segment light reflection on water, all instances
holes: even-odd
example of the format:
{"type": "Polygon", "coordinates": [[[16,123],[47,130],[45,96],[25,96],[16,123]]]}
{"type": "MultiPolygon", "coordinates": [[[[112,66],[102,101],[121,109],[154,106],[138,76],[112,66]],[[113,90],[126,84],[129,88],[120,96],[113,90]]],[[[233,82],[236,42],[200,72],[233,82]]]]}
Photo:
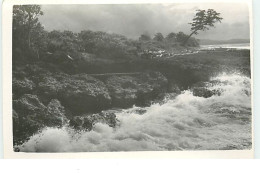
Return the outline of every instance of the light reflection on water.
{"type": "Polygon", "coordinates": [[[238,49],[250,49],[250,43],[241,43],[239,44],[224,44],[208,45],[201,45],[200,47],[202,50],[207,49],[223,48],[238,49]]]}

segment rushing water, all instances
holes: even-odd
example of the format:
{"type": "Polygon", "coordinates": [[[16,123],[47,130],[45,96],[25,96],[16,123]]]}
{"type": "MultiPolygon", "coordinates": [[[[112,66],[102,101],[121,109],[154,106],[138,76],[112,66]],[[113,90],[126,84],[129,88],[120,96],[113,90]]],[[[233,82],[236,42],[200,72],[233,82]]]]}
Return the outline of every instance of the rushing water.
{"type": "Polygon", "coordinates": [[[238,73],[232,74],[227,74],[223,73],[218,76],[210,78],[212,82],[205,87],[210,90],[219,91],[220,94],[214,95],[208,98],[194,96],[190,90],[183,91],[179,96],[166,98],[163,103],[155,103],[148,107],[142,108],[135,107],[123,110],[116,114],[120,122],[119,126],[115,128],[111,128],[105,124],[97,123],[92,131],[87,132],[83,131],[79,132],[69,127],[65,126],[62,128],[49,128],[43,129],[40,133],[33,136],[25,143],[19,147],[21,151],[30,152],[69,152],[104,151],[116,151],[179,150],[212,150],[235,149],[247,149],[251,148],[251,91],[250,78],[243,76],[238,73]],[[136,109],[142,109],[147,112],[143,114],[138,114],[136,109]]]}

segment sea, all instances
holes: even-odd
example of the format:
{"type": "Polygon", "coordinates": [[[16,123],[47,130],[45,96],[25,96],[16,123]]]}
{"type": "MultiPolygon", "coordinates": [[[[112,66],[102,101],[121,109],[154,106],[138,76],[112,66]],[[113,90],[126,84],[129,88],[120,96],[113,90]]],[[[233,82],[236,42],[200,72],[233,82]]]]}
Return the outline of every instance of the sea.
{"type": "Polygon", "coordinates": [[[210,49],[223,48],[238,49],[250,49],[250,43],[239,43],[235,44],[222,44],[206,45],[201,45],[200,48],[204,50],[205,49],[210,49]]]}

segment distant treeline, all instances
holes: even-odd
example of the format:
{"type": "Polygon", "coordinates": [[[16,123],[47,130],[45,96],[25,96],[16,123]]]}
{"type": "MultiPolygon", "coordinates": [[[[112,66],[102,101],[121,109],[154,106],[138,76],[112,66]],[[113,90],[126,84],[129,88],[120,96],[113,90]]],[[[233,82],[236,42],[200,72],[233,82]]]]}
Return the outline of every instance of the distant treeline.
{"type": "MultiPolygon", "coordinates": [[[[75,33],[71,31],[59,31],[55,30],[50,32],[46,31],[41,23],[39,22],[38,17],[43,14],[39,5],[20,5],[18,6],[14,6],[13,13],[13,55],[14,61],[24,60],[33,58],[36,60],[47,56],[45,55],[63,54],[67,56],[72,60],[81,58],[82,53],[93,54],[100,58],[130,58],[137,55],[140,52],[144,50],[157,49],[169,49],[173,47],[180,47],[182,42],[189,36],[182,32],[174,33],[173,32],[164,37],[161,33],[155,34],[153,38],[148,34],[142,34],[138,40],[129,39],[124,36],[116,34],[109,34],[105,32],[85,30],[78,33],[75,33]]],[[[199,44],[195,38],[191,38],[185,46],[198,46],[199,44]]]]}

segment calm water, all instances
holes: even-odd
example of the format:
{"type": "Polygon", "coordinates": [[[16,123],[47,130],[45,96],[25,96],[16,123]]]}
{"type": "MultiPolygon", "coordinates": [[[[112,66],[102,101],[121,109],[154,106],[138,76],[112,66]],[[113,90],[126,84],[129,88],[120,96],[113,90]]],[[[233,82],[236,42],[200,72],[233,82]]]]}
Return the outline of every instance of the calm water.
{"type": "Polygon", "coordinates": [[[242,43],[238,44],[226,44],[210,45],[201,45],[201,48],[203,49],[207,49],[222,48],[228,48],[243,49],[250,49],[250,43],[242,43]]]}

